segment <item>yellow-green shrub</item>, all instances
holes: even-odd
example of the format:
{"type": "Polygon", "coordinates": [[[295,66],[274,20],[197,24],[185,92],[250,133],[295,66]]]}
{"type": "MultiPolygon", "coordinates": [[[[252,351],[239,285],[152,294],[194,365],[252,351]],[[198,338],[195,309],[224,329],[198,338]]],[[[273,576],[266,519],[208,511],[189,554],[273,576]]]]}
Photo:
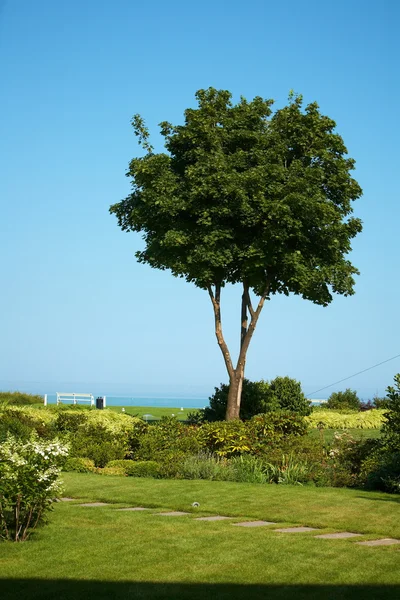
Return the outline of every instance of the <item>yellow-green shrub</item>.
{"type": "Polygon", "coordinates": [[[385,420],[384,415],[386,411],[383,409],[375,409],[363,412],[355,412],[345,413],[333,410],[325,409],[316,410],[309,416],[304,418],[311,427],[314,428],[321,426],[328,429],[380,429],[385,420]]]}

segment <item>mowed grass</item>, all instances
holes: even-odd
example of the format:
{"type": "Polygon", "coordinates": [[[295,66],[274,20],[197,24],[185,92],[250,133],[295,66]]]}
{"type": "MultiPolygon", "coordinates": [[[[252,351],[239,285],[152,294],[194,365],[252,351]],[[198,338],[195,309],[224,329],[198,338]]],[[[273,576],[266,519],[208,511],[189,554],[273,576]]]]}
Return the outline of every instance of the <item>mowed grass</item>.
{"type": "Polygon", "coordinates": [[[323,532],[343,530],[365,533],[364,539],[380,537],[400,537],[399,498],[385,494],[339,489],[243,484],[227,482],[156,480],[67,473],[63,475],[67,494],[83,501],[110,501],[110,506],[85,508],[78,501],[57,504],[47,527],[40,529],[29,542],[22,544],[0,543],[0,595],[2,599],[109,599],[204,599],[274,598],[362,599],[398,598],[400,591],[400,547],[361,547],[352,540],[323,540],[314,538],[314,532],[287,534],[273,532],[274,527],[252,528],[233,527],[231,521],[209,522],[196,521],[193,517],[208,514],[221,514],[234,517],[234,521],[245,519],[275,520],[280,525],[294,524],[321,527],[323,532]],[[158,510],[184,509],[191,514],[181,517],[165,517],[157,515],[158,510]],[[115,508],[131,505],[154,507],[149,512],[120,512],[115,508]],[[194,500],[201,504],[197,510],[191,506],[194,500]]]}
{"type": "Polygon", "coordinates": [[[194,412],[199,409],[194,408],[172,407],[160,407],[138,406],[110,406],[105,409],[115,412],[122,412],[122,408],[124,408],[124,413],[143,418],[146,415],[151,415],[148,420],[155,419],[161,419],[161,417],[166,416],[170,417],[174,415],[176,417],[180,420],[186,420],[189,413],[194,412]]]}

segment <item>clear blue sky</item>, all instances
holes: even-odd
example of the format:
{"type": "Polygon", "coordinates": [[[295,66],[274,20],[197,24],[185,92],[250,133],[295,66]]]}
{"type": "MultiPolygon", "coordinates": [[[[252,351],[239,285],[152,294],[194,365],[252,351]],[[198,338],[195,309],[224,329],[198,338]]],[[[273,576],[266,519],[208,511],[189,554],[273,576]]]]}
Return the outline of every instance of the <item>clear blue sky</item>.
{"type": "MultiPolygon", "coordinates": [[[[266,307],[248,355],[247,376],[253,380],[287,374],[301,380],[306,394],[399,353],[399,259],[398,144],[399,54],[397,38],[400,24],[398,1],[349,0],[296,2],[218,0],[133,2],[129,0],[100,1],[0,0],[0,154],[2,174],[0,180],[0,388],[51,392],[62,385],[77,391],[208,395],[227,375],[214,337],[212,309],[207,294],[169,275],[135,263],[134,252],[141,240],[134,235],[122,233],[107,208],[129,194],[129,180],[124,176],[129,160],[139,152],[130,124],[131,115],[140,111],[154,133],[157,151],[162,149],[156,126],[162,119],[180,123],[184,109],[194,104],[195,90],[210,86],[231,90],[237,100],[239,95],[275,98],[277,108],[285,102],[290,89],[303,94],[306,102],[317,100],[323,112],[335,119],[351,156],[357,160],[356,176],[365,194],[353,207],[364,222],[364,232],[356,239],[351,259],[360,270],[355,297],[337,299],[326,309],[297,298],[274,297],[266,307]]],[[[336,387],[351,386],[365,396],[382,393],[400,367],[400,358],[336,387]]],[[[236,349],[239,336],[239,290],[227,289],[224,295],[223,317],[228,340],[236,349]]],[[[316,396],[325,397],[333,388],[316,396]]]]}

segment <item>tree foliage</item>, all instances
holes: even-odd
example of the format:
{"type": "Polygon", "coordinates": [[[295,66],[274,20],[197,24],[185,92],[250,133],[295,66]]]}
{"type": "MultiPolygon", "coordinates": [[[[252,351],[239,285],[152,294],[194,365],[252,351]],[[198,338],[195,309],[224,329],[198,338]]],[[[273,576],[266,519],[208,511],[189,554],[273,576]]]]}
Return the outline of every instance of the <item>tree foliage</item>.
{"type": "Polygon", "coordinates": [[[400,372],[394,376],[394,386],[388,386],[387,391],[387,398],[388,400],[387,405],[388,411],[385,415],[386,421],[383,426],[382,430],[384,439],[387,446],[393,451],[399,452],[400,448],[400,372]]]}
{"type": "Polygon", "coordinates": [[[128,197],[110,208],[122,230],[142,233],[145,247],[135,253],[138,260],[155,268],[170,270],[172,274],[208,291],[213,305],[215,320],[215,331],[230,379],[230,396],[227,415],[238,419],[247,350],[265,300],[278,293],[294,293],[324,307],[331,302],[333,293],[353,295],[354,277],[358,270],[347,259],[352,240],[361,229],[361,221],[351,216],[353,201],[361,195],[361,188],[351,176],[355,161],[348,157],[343,140],[335,131],[335,121],[321,114],[315,101],[303,108],[302,97],[291,93],[288,105],[272,113],[273,100],[255,97],[251,102],[242,97],[236,105],[232,103],[230,92],[211,88],[196,92],[198,107],[186,109],[184,124],[176,125],[166,122],[160,124],[166,152],[156,153],[149,141],[149,133],[141,116],[136,114],[132,121],[134,131],[146,153],[130,162],[127,175],[132,181],[132,190],[128,197]],[[242,283],[241,344],[237,364],[233,361],[222,333],[220,290],[227,283],[242,283]],[[250,295],[251,290],[260,298],[257,307],[253,307],[250,295]]]}
{"type": "MultiPolygon", "coordinates": [[[[258,414],[280,411],[293,412],[303,416],[309,415],[311,412],[310,403],[305,397],[301,389],[301,384],[297,381],[289,377],[278,377],[270,382],[262,380],[255,382],[244,379],[240,409],[240,419],[247,420],[258,414]]],[[[209,399],[209,407],[206,407],[203,412],[205,421],[219,421],[224,419],[227,407],[229,390],[229,385],[225,384],[221,384],[209,399]]]]}
{"type": "Polygon", "coordinates": [[[327,400],[326,407],[330,409],[341,409],[360,410],[361,404],[356,391],[347,388],[345,391],[333,392],[327,400]]]}

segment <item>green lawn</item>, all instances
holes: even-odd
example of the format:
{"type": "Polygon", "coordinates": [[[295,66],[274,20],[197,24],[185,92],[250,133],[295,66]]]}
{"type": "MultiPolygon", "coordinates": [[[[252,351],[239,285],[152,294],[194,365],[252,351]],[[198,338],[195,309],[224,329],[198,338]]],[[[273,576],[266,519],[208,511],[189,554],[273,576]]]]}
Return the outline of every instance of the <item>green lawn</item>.
{"type": "Polygon", "coordinates": [[[181,411],[181,407],[165,407],[131,406],[111,406],[106,409],[115,412],[121,412],[123,407],[125,413],[141,417],[145,415],[151,415],[152,419],[149,417],[149,421],[153,419],[159,419],[163,416],[170,416],[175,415],[180,420],[186,420],[190,412],[194,412],[198,409],[192,408],[184,408],[181,411]]]}
{"type": "Polygon", "coordinates": [[[98,508],[83,508],[74,503],[58,503],[50,518],[50,524],[41,530],[27,543],[15,545],[10,543],[0,544],[0,599],[47,600],[83,599],[88,600],[157,599],[210,600],[214,598],[228,600],[306,598],[337,600],[398,598],[400,594],[400,547],[361,547],[352,540],[320,540],[313,537],[314,533],[292,534],[275,533],[272,528],[249,528],[233,527],[230,521],[212,522],[195,521],[192,514],[182,517],[164,517],[156,515],[158,509],[181,509],[192,513],[229,515],[241,520],[245,518],[277,521],[279,526],[293,524],[321,527],[324,531],[346,530],[365,534],[364,539],[379,537],[400,537],[399,498],[385,494],[343,489],[244,484],[225,482],[164,480],[127,478],[65,473],[66,494],[87,501],[108,501],[112,505],[98,508]],[[142,505],[155,509],[147,512],[117,512],[117,506],[142,505]],[[194,501],[201,503],[198,509],[191,508],[194,501]]]}

